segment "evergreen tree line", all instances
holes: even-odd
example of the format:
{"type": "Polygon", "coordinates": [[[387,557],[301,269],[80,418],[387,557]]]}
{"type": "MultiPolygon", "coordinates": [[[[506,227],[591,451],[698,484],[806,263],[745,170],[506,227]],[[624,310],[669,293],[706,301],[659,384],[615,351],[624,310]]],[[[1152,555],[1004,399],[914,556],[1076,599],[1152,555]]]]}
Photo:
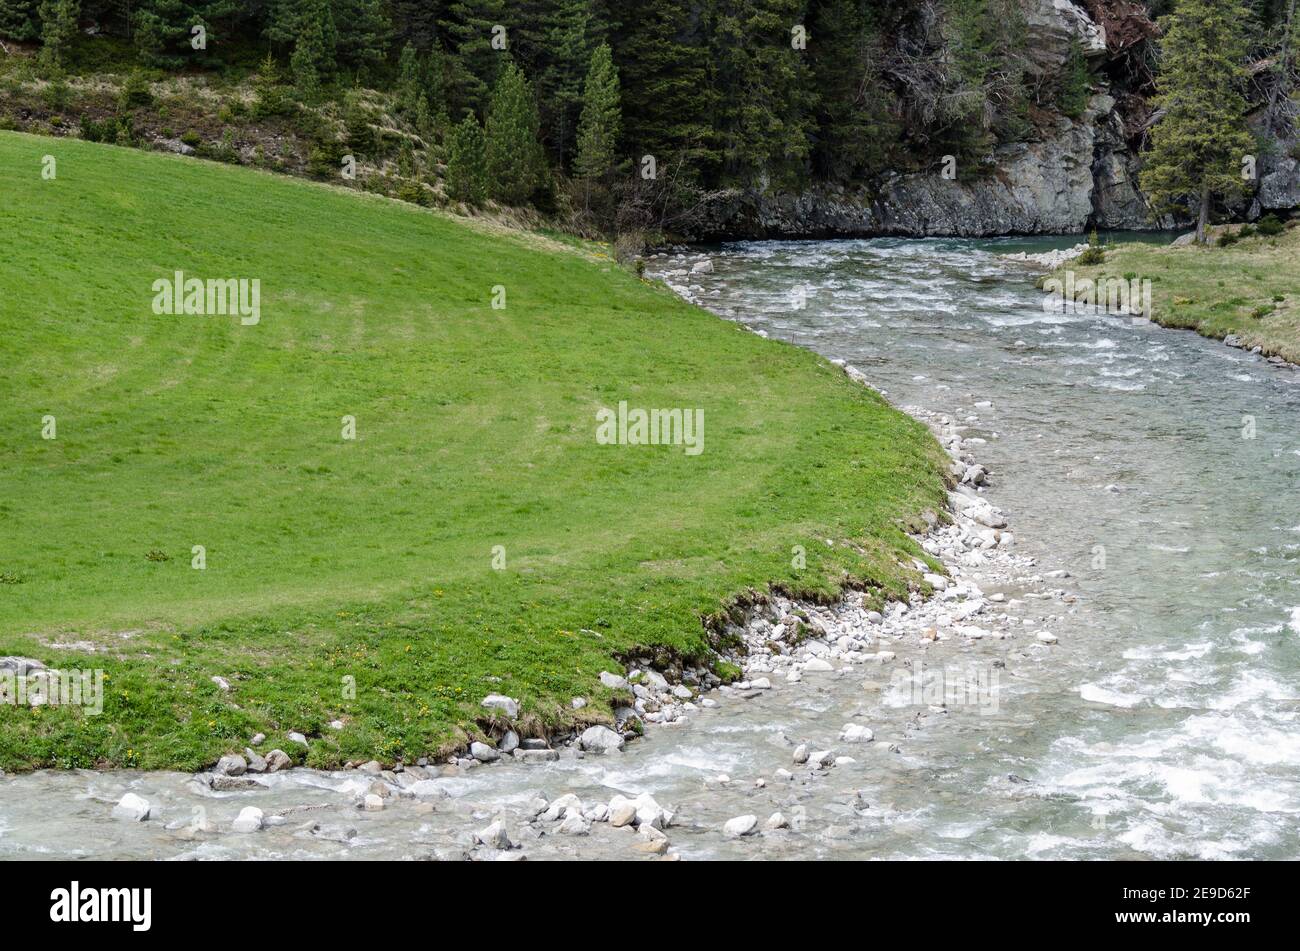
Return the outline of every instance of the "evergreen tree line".
{"type": "Polygon", "coordinates": [[[131,41],[144,64],[164,69],[219,66],[251,48],[273,56],[308,97],[348,85],[399,85],[412,112],[422,110],[449,129],[471,115],[485,120],[496,82],[510,63],[527,77],[538,111],[538,131],[548,165],[569,172],[578,158],[581,115],[593,68],[604,78],[591,89],[598,95],[618,80],[619,137],[611,145],[622,161],[654,156],[659,167],[680,167],[689,180],[707,186],[820,179],[847,182],[886,165],[921,161],[929,153],[980,154],[1000,139],[1019,135],[1031,96],[1020,67],[1023,37],[1015,0],[650,0],[633,4],[614,0],[0,0],[0,36],[44,42],[49,63],[62,63],[81,23],[131,41]],[[204,28],[205,45],[194,48],[194,27],[204,28]]]}
{"type": "MultiPolygon", "coordinates": [[[[0,36],[42,42],[42,60],[51,71],[63,68],[84,25],[130,40],[143,64],[162,69],[217,67],[264,57],[259,98],[273,104],[277,77],[286,77],[299,99],[310,102],[363,85],[391,89],[404,117],[445,144],[449,192],[463,200],[523,203],[537,196],[555,170],[576,180],[588,205],[610,202],[610,184],[666,176],[699,189],[729,186],[800,187],[812,180],[856,184],[881,171],[923,168],[950,154],[977,169],[998,143],[1033,138],[1035,109],[1081,115],[1094,88],[1088,63],[1077,49],[1054,82],[1031,81],[1027,76],[1026,29],[1018,0],[519,0],[0,0],[0,36]]],[[[1233,57],[1231,68],[1198,72],[1194,56],[1184,64],[1182,32],[1171,38],[1170,82],[1217,82],[1214,88],[1170,104],[1203,118],[1238,108],[1247,53],[1272,54],[1293,12],[1294,0],[1152,0],[1152,13],[1182,10],[1185,23],[1209,19],[1231,34],[1213,58],[1233,57]]],[[[1180,156],[1202,156],[1183,141],[1180,156]]]]}

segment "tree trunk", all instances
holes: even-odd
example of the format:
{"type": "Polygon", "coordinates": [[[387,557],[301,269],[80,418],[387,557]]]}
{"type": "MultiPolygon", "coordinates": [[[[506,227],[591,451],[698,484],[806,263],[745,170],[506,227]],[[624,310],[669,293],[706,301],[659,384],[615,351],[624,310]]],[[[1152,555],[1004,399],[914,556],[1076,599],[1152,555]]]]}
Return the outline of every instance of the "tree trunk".
{"type": "Polygon", "coordinates": [[[1209,217],[1210,203],[1210,191],[1208,183],[1203,185],[1202,190],[1199,214],[1196,233],[1196,241],[1201,244],[1205,244],[1207,239],[1207,229],[1209,217]]]}

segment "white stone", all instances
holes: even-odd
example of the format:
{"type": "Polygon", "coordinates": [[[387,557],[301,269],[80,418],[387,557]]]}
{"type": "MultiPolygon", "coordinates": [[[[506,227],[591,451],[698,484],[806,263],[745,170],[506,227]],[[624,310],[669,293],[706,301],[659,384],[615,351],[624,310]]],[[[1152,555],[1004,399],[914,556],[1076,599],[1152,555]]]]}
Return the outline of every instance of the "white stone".
{"type": "Polygon", "coordinates": [[[585,752],[608,753],[622,750],[625,744],[624,738],[618,733],[602,725],[594,725],[583,732],[579,738],[579,748],[585,752]]]}
{"type": "Polygon", "coordinates": [[[511,849],[511,841],[503,821],[497,820],[475,834],[476,841],[488,847],[503,850],[511,849]]]}
{"type": "Polygon", "coordinates": [[[636,820],[637,809],[635,803],[620,796],[616,796],[610,803],[608,809],[609,823],[614,827],[623,827],[631,824],[636,820]]]}
{"type": "Polygon", "coordinates": [[[638,827],[647,825],[657,829],[666,829],[671,823],[673,813],[660,806],[653,797],[643,792],[633,802],[636,807],[636,816],[638,827]]]}
{"type": "Polygon", "coordinates": [[[517,700],[498,694],[490,694],[481,701],[481,707],[500,710],[507,718],[515,718],[518,714],[518,704],[517,700]]]}
{"type": "Polygon", "coordinates": [[[371,793],[366,795],[363,801],[364,807],[366,811],[381,811],[384,807],[384,801],[382,797],[376,794],[371,793]]]}
{"type": "Polygon", "coordinates": [[[778,811],[772,814],[764,823],[764,828],[768,830],[773,830],[784,829],[788,827],[788,823],[782,813],[778,811]]]}
{"type": "Polygon", "coordinates": [[[472,757],[480,762],[488,763],[497,761],[500,757],[500,752],[487,744],[480,742],[473,742],[470,746],[470,752],[472,757]]]}
{"type": "Polygon", "coordinates": [[[839,736],[840,741],[859,743],[864,743],[874,741],[874,733],[870,728],[857,724],[849,723],[844,726],[842,731],[839,736]]]}
{"type": "Polygon", "coordinates": [[[232,824],[233,831],[237,833],[251,833],[259,831],[263,827],[264,813],[259,807],[244,807],[232,824]]]}
{"type": "Polygon", "coordinates": [[[601,683],[608,688],[619,690],[628,689],[629,685],[628,681],[624,678],[620,676],[606,671],[602,671],[599,676],[601,683]]]}
{"type": "Polygon", "coordinates": [[[587,835],[590,830],[590,823],[583,817],[581,813],[575,810],[570,810],[559,827],[559,832],[568,835],[587,835]]]}
{"type": "Polygon", "coordinates": [[[549,803],[541,818],[547,821],[555,821],[565,815],[571,810],[582,811],[582,802],[575,794],[570,793],[564,795],[549,803]]]}
{"type": "Polygon", "coordinates": [[[149,819],[151,814],[151,805],[147,800],[133,793],[126,793],[112,811],[112,817],[119,819],[124,819],[132,821],[145,821],[149,819]]]}
{"type": "Polygon", "coordinates": [[[730,837],[741,837],[750,835],[757,831],[758,825],[758,818],[751,814],[737,817],[727,821],[723,827],[724,834],[730,837]]]}
{"type": "Polygon", "coordinates": [[[221,757],[214,768],[214,772],[225,775],[232,776],[239,776],[244,774],[247,770],[247,764],[242,756],[230,754],[221,757]]]}

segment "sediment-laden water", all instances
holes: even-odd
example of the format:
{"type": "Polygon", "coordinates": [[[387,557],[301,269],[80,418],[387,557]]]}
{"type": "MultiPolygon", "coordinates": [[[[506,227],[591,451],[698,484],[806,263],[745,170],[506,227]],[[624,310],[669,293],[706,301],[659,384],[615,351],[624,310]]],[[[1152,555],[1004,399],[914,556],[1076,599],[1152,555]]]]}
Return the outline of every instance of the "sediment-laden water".
{"type": "Polygon", "coordinates": [[[1001,598],[995,636],[924,639],[913,631],[881,642],[898,660],[806,675],[797,684],[772,675],[772,689],[718,695],[718,705],[650,731],[620,754],[580,757],[570,748],[557,763],[488,765],[437,778],[441,796],[428,802],[394,796],[380,812],[356,808],[373,777],[297,770],[262,778],[268,789],[216,794],[180,774],[45,773],[0,779],[0,857],[113,857],[456,858],[471,850],[470,834],[501,816],[527,857],[630,857],[631,831],[597,821],[581,836],[532,820],[538,802],[573,792],[586,804],[645,793],[672,809],[671,852],[685,858],[1300,858],[1300,375],[1208,340],[1119,317],[1047,313],[1030,269],[997,257],[1006,250],[1044,250],[1049,242],[869,241],[737,244],[710,251],[712,271],[691,272],[700,253],[652,260],[651,270],[724,317],[854,365],[896,404],[948,415],[991,476],[986,496],[1010,517],[1017,557],[1039,575],[1036,584],[995,564],[967,568],[965,577],[1001,598]],[[929,696],[896,679],[893,665],[968,672],[982,685],[967,698],[929,696]],[[795,827],[736,839],[721,832],[728,819],[780,811],[795,827]],[[129,789],[149,800],[156,815],[143,824],[110,819],[111,806],[129,789]],[[794,766],[790,750],[800,742],[853,759],[813,772],[794,766]],[[234,816],[250,804],[284,821],[251,835],[230,832],[234,816]],[[850,721],[871,727],[875,741],[848,745],[839,735],[850,721]]]}

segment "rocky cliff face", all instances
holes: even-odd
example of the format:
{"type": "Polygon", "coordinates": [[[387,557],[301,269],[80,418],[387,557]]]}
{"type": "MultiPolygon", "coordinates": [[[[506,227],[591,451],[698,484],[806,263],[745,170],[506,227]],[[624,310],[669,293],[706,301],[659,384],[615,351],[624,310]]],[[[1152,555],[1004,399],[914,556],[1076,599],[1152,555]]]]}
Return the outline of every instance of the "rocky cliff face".
{"type": "MultiPolygon", "coordinates": [[[[1130,125],[1104,68],[1112,59],[1126,56],[1152,25],[1127,22],[1140,8],[1123,0],[1090,0],[1089,4],[1112,26],[1112,36],[1080,5],[1068,0],[1024,0],[1031,77],[1043,79],[1061,71],[1076,41],[1096,67],[1097,85],[1108,89],[1093,96],[1085,113],[1076,120],[1060,115],[1032,141],[1005,145],[996,152],[989,171],[945,177],[942,170],[889,176],[853,190],[826,185],[797,195],[739,191],[727,192],[710,206],[694,238],[831,237],[861,235],[937,236],[975,237],[1014,234],[1074,234],[1095,228],[1136,230],[1174,227],[1180,222],[1154,219],[1137,183],[1141,160],[1131,146],[1130,125]]],[[[1288,157],[1261,161],[1261,184],[1255,216],[1269,210],[1300,206],[1300,164],[1288,157]]]]}

